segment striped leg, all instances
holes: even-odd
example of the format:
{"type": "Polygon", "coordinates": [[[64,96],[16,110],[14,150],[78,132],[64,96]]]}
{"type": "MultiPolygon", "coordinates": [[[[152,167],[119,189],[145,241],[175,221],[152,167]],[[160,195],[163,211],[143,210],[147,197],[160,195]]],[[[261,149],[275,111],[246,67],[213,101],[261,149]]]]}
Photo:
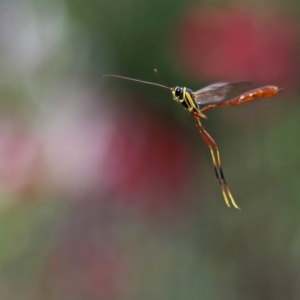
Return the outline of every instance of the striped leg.
{"type": "Polygon", "coordinates": [[[193,117],[200,135],[210,151],[216,177],[219,183],[222,194],[225,202],[228,207],[231,207],[230,202],[236,209],[240,209],[236,203],[234,199],[226,182],[224,174],[221,163],[220,155],[218,147],[216,143],[213,139],[204,128],[201,123],[199,118],[196,114],[192,114],[193,117]]]}

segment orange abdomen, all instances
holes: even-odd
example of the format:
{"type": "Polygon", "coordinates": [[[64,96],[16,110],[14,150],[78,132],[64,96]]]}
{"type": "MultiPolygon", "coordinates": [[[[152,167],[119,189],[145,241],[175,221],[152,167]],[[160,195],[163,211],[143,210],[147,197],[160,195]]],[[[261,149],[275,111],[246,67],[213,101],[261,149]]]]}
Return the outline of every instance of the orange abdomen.
{"type": "Polygon", "coordinates": [[[224,106],[241,104],[242,103],[259,98],[270,97],[274,95],[283,89],[276,87],[278,86],[266,86],[264,87],[258,88],[248,92],[246,92],[243,94],[225,103],[224,102],[224,106]]]}
{"type": "Polygon", "coordinates": [[[262,87],[249,92],[248,91],[249,95],[251,93],[256,98],[255,96],[257,95],[257,97],[270,97],[274,95],[279,91],[282,90],[276,86],[264,86],[266,87],[262,87]]]}

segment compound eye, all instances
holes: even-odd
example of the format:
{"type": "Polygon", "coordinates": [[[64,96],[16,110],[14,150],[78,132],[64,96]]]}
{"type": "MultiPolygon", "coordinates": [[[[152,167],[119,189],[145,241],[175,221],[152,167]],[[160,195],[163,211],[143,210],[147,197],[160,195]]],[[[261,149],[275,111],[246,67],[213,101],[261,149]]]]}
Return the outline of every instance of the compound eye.
{"type": "Polygon", "coordinates": [[[175,96],[179,97],[181,93],[181,88],[177,87],[175,90],[175,96]]]}

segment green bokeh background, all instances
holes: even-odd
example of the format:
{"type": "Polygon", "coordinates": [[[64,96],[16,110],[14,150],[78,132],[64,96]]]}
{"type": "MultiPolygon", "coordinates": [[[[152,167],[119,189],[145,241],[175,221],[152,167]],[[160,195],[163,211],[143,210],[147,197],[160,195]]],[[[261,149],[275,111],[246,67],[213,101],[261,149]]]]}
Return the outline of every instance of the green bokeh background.
{"type": "MultiPolygon", "coordinates": [[[[167,91],[151,86],[101,78],[105,74],[120,74],[151,81],[157,81],[152,71],[154,67],[170,82],[196,89],[208,82],[206,78],[201,82],[186,75],[174,49],[179,21],[184,11],[194,4],[216,7],[247,5],[241,1],[224,2],[216,1],[212,3],[176,0],[126,1],[90,0],[86,1],[69,0],[65,1],[22,1],[31,13],[27,17],[36,17],[42,22],[60,15],[65,22],[62,42],[49,52],[43,63],[34,72],[23,74],[3,63],[0,89],[3,108],[27,123],[35,122],[38,127],[42,115],[38,99],[46,97],[49,86],[59,85],[59,80],[75,76],[111,95],[116,107],[130,109],[131,101],[121,95],[128,93],[146,95],[144,105],[171,124],[183,127],[194,146],[191,156],[195,166],[195,175],[185,202],[193,202],[192,212],[174,222],[155,215],[144,215],[124,206],[100,208],[93,202],[87,206],[64,201],[64,196],[42,196],[38,193],[28,196],[2,195],[4,204],[0,216],[0,299],[220,299],[300,299],[300,154],[299,150],[300,106],[297,92],[285,92],[273,99],[253,104],[256,109],[268,112],[268,116],[258,113],[238,124],[238,116],[248,111],[240,107],[226,108],[209,112],[209,121],[204,121],[207,129],[218,141],[228,182],[238,203],[242,208],[241,212],[228,210],[224,204],[214,177],[208,150],[202,142],[186,112],[173,102],[167,91]],[[95,295],[87,289],[72,290],[73,272],[69,263],[51,271],[51,259],[54,248],[85,243],[85,238],[93,236],[98,250],[111,239],[118,249],[123,249],[127,268],[125,282],[113,296],[95,295]],[[55,272],[64,272],[58,281],[55,277],[55,272]],[[202,183],[200,188],[197,183],[197,175],[202,183]],[[71,288],[66,288],[65,282],[70,283],[71,288]]],[[[251,4],[251,9],[257,9],[262,15],[270,10],[279,11],[290,9],[294,15],[300,10],[296,1],[280,2],[261,1],[251,4]]],[[[2,1],[2,8],[10,2],[2,1]]],[[[20,5],[19,1],[13,1],[14,5],[20,5]]]]}

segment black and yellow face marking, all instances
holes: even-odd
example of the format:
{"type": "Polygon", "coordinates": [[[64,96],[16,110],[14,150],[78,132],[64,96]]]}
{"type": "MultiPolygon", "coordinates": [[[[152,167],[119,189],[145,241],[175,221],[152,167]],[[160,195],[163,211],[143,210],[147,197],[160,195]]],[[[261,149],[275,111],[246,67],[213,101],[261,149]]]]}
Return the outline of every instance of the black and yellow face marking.
{"type": "Polygon", "coordinates": [[[197,104],[194,100],[193,94],[192,90],[189,89],[185,87],[180,87],[176,86],[176,87],[171,88],[172,96],[173,96],[173,100],[181,104],[183,108],[191,113],[194,112],[198,113],[200,117],[206,118],[206,116],[200,112],[200,111],[197,104]]]}
{"type": "Polygon", "coordinates": [[[183,106],[183,108],[191,112],[194,110],[195,106],[195,104],[191,96],[187,93],[187,89],[184,87],[179,87],[177,86],[171,89],[171,90],[174,101],[178,102],[179,103],[183,106]]]}
{"type": "Polygon", "coordinates": [[[214,139],[210,136],[201,123],[200,118],[208,118],[202,113],[206,110],[217,107],[233,105],[237,105],[245,102],[264,97],[271,97],[281,90],[275,86],[268,86],[248,91],[252,84],[251,82],[223,83],[216,83],[203,88],[195,92],[185,87],[172,87],[163,80],[158,74],[155,68],[155,73],[160,80],[167,85],[164,85],[116,75],[107,75],[102,77],[115,77],[157,86],[165,88],[170,90],[175,101],[182,105],[183,108],[189,112],[195,121],[196,126],[201,137],[208,148],[209,148],[217,180],[218,180],[225,203],[229,207],[239,208],[234,199],[226,182],[222,167],[219,149],[214,139]],[[200,105],[205,105],[201,110],[200,105]]]}

